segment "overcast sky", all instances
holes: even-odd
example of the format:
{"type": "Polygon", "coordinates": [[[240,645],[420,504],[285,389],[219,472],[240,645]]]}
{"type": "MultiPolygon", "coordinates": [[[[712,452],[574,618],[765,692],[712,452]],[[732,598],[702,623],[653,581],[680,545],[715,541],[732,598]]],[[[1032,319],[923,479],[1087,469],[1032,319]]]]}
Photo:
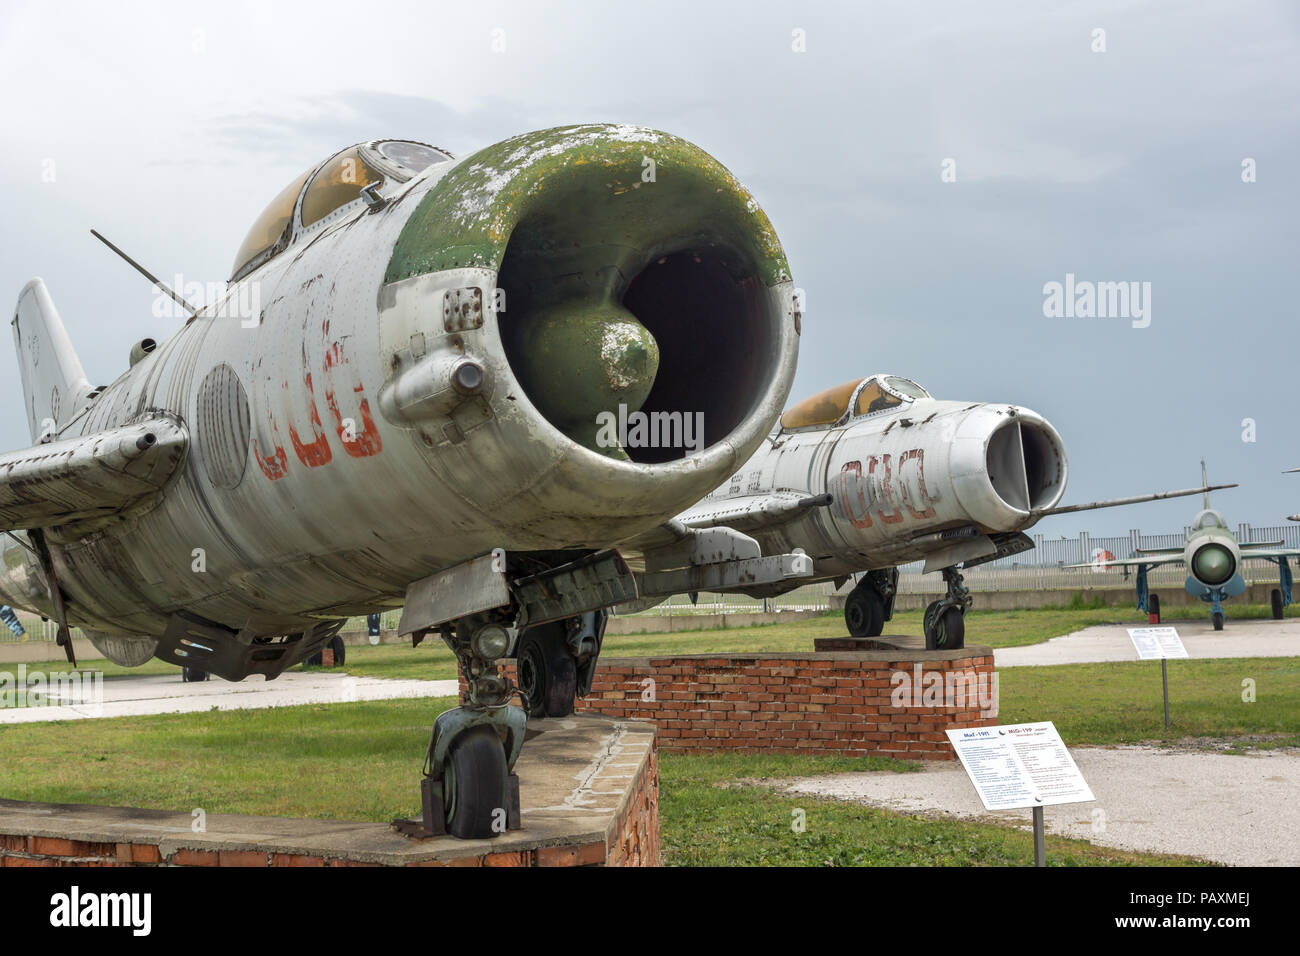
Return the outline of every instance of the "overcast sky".
{"type": "MultiPolygon", "coordinates": [[[[1067,503],[1194,485],[1204,455],[1212,479],[1242,483],[1214,500],[1231,524],[1276,525],[1300,509],[1300,476],[1279,473],[1300,463],[1296,423],[1296,284],[1300,270],[1300,4],[1285,2],[724,3],[690,2],[300,4],[230,0],[213,5],[12,3],[0,7],[4,200],[0,226],[0,290],[13,297],[31,276],[45,278],[92,383],[107,383],[124,371],[131,342],[171,334],[176,320],[153,317],[150,286],[88,235],[93,225],[161,276],[221,282],[252,219],[288,181],[341,146],[378,136],[408,137],[446,146],[459,156],[524,130],[604,120],[653,126],[693,140],[734,170],[771,216],[808,300],[794,398],[875,370],[911,376],[941,398],[1016,402],[1041,412],[1059,428],[1071,456],[1067,503]],[[1070,274],[1081,280],[1151,282],[1150,326],[1136,329],[1128,318],[1045,318],[1043,285],[1070,274]],[[1254,419],[1256,442],[1243,442],[1243,419],[1254,419]],[[1242,182],[1244,160],[1253,159],[1257,182],[1242,182]]],[[[1054,535],[1180,530],[1200,503],[1191,499],[1045,521],[1038,530],[1054,535]]],[[[1,337],[0,448],[29,445],[10,333],[1,337]]]]}

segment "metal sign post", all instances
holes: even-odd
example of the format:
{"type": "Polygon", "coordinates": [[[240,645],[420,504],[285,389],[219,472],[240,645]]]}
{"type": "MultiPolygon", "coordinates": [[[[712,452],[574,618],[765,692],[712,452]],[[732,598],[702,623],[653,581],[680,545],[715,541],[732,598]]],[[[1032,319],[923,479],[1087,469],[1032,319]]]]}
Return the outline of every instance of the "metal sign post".
{"type": "Polygon", "coordinates": [[[1035,867],[1046,867],[1044,806],[1091,801],[1095,799],[1052,723],[1040,722],[1014,725],[945,731],[985,808],[990,811],[1031,808],[1032,815],[1035,867]]]}
{"type": "Polygon", "coordinates": [[[1168,689],[1167,662],[1169,658],[1188,658],[1187,652],[1175,628],[1166,626],[1161,627],[1131,628],[1127,629],[1141,660],[1156,659],[1161,660],[1164,725],[1166,732],[1170,727],[1170,709],[1168,689]]]}
{"type": "Polygon", "coordinates": [[[1170,712],[1167,673],[1167,659],[1162,657],[1161,659],[1164,714],[1164,726],[1167,731],[1170,727],[1170,712]]]}
{"type": "Polygon", "coordinates": [[[1045,841],[1044,808],[1036,805],[1032,810],[1034,841],[1035,867],[1045,867],[1045,841]]]}

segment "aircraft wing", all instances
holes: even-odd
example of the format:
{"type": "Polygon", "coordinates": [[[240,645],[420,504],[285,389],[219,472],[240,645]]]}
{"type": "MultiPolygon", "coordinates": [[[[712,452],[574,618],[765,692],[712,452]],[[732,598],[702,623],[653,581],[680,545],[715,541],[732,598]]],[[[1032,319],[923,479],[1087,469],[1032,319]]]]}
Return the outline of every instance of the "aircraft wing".
{"type": "Polygon", "coordinates": [[[1291,557],[1300,556],[1300,549],[1282,547],[1271,543],[1261,545],[1240,545],[1240,559],[1273,559],[1281,557],[1291,557]]]}
{"type": "Polygon", "coordinates": [[[0,455],[0,530],[31,529],[110,515],[144,500],[161,490],[179,467],[188,445],[188,432],[175,420],[160,417],[71,439],[56,441],[0,455]]]}
{"type": "Polygon", "coordinates": [[[1199,487],[1123,498],[1098,501],[1084,504],[1060,506],[1035,510],[1034,514],[1039,517],[1072,513],[1108,508],[1208,493],[1213,491],[1237,487],[1235,483],[1216,485],[1206,485],[1199,487]]]}
{"type": "Polygon", "coordinates": [[[1137,567],[1141,565],[1156,566],[1183,562],[1183,549],[1166,553],[1150,553],[1128,558],[1108,560],[1102,560],[1064,566],[1068,569],[1087,568],[1137,567]]]}
{"type": "Polygon", "coordinates": [[[726,527],[746,533],[776,526],[792,519],[811,509],[830,505],[832,498],[830,494],[807,496],[792,492],[777,492],[729,499],[721,502],[702,502],[677,517],[683,524],[691,528],[726,527]]]}

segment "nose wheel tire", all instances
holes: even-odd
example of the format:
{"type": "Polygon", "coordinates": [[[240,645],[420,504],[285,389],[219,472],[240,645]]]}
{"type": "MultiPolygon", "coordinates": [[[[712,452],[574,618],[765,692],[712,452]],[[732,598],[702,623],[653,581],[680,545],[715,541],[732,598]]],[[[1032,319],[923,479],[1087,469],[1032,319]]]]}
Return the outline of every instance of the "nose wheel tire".
{"type": "Polygon", "coordinates": [[[884,603],[874,589],[860,585],[850,592],[845,601],[845,620],[850,637],[874,637],[882,634],[884,622],[884,603]]]}
{"type": "Polygon", "coordinates": [[[459,734],[450,747],[443,775],[445,821],[448,833],[461,839],[476,839],[489,838],[505,832],[508,801],[508,771],[504,748],[499,734],[491,726],[475,726],[459,734]]]}
{"type": "Polygon", "coordinates": [[[1224,614],[1221,612],[1212,612],[1212,623],[1215,631],[1222,631],[1224,627],[1224,614]]]}
{"type": "Polygon", "coordinates": [[[518,685],[528,703],[528,716],[533,717],[565,717],[573,714],[577,689],[577,666],[564,638],[564,628],[559,625],[547,625],[529,630],[521,637],[516,659],[518,685]]]}
{"type": "Polygon", "coordinates": [[[947,650],[964,648],[964,616],[960,607],[941,608],[942,601],[934,601],[926,609],[923,620],[927,650],[947,650]]]}
{"type": "Polygon", "coordinates": [[[210,680],[210,674],[204,671],[186,666],[182,670],[182,678],[183,682],[198,682],[210,680]]]}
{"type": "Polygon", "coordinates": [[[1272,616],[1274,620],[1281,620],[1284,615],[1284,608],[1282,594],[1280,589],[1272,589],[1271,595],[1272,616]]]}

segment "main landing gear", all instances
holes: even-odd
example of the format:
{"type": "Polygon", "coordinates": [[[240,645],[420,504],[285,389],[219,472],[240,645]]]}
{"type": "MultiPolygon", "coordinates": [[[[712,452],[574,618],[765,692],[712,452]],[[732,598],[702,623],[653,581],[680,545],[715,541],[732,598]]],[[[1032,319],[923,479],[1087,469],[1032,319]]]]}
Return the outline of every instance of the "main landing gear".
{"type": "Polygon", "coordinates": [[[942,570],[943,578],[947,586],[947,592],[944,598],[934,601],[926,609],[923,617],[926,650],[946,650],[964,648],[964,615],[973,603],[969,591],[964,587],[962,574],[953,566],[942,570]]]}
{"type": "Polygon", "coordinates": [[[847,596],[845,603],[845,619],[849,634],[854,637],[874,637],[882,634],[884,623],[892,618],[898,575],[898,568],[887,568],[867,572],[847,596]]]}

